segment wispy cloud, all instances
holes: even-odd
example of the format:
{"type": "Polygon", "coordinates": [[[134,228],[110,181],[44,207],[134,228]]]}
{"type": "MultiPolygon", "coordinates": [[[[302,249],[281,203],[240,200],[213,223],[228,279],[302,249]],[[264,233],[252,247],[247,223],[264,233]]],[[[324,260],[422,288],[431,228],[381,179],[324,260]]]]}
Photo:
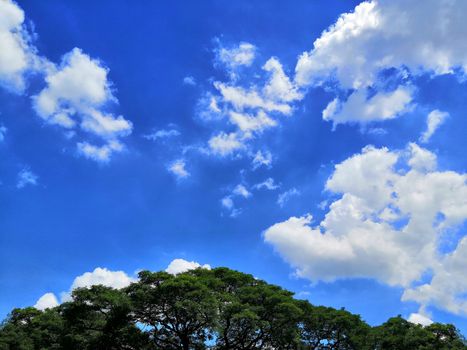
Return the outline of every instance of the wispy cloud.
{"type": "MultiPolygon", "coordinates": [[[[269,58],[257,74],[246,73],[240,68],[252,66],[256,49],[251,43],[241,43],[231,48],[219,47],[216,51],[216,65],[227,71],[230,77],[229,81],[213,81],[214,90],[206,91],[198,104],[198,116],[204,121],[224,121],[219,123],[220,127],[211,137],[208,144],[212,154],[224,157],[248,150],[250,142],[269,129],[275,128],[280,124],[279,115],[291,115],[294,101],[302,100],[303,95],[286,74],[280,61],[275,57],[269,58]],[[239,84],[239,77],[251,83],[239,84]],[[260,85],[258,82],[257,76],[261,76],[260,85]]],[[[257,167],[261,165],[257,163],[253,166],[257,167]]],[[[267,162],[267,158],[261,160],[267,162]]]]}
{"type": "Polygon", "coordinates": [[[173,137],[180,136],[181,134],[177,129],[171,128],[169,129],[162,129],[153,131],[152,133],[143,135],[143,137],[147,139],[152,141],[156,141],[160,139],[170,138],[173,137]]]}
{"type": "Polygon", "coordinates": [[[260,183],[254,185],[253,188],[259,190],[263,189],[270,190],[274,190],[279,188],[281,186],[274,182],[274,179],[270,177],[271,178],[268,178],[264,181],[260,183]]]}
{"type": "Polygon", "coordinates": [[[258,150],[254,155],[252,161],[252,169],[255,170],[263,166],[267,168],[270,168],[272,164],[272,157],[273,159],[271,152],[267,151],[262,152],[264,151],[258,150]]]}
{"type": "Polygon", "coordinates": [[[28,168],[24,168],[18,173],[17,177],[17,181],[16,188],[21,189],[29,185],[33,186],[37,185],[39,177],[28,168]]]}
{"type": "Polygon", "coordinates": [[[424,143],[428,143],[430,139],[432,136],[436,131],[444,122],[449,116],[449,113],[437,110],[433,110],[428,114],[427,119],[427,125],[426,129],[422,134],[420,137],[420,142],[424,143]]]}
{"type": "Polygon", "coordinates": [[[301,194],[301,192],[295,188],[291,188],[291,189],[279,194],[277,200],[277,204],[282,207],[286,204],[285,203],[289,201],[291,197],[297,196],[301,194]]]}
{"type": "Polygon", "coordinates": [[[190,174],[186,169],[186,161],[183,159],[178,159],[173,162],[167,167],[168,171],[175,175],[177,179],[184,179],[190,176],[190,174]]]}
{"type": "Polygon", "coordinates": [[[185,78],[184,76],[183,82],[185,85],[189,85],[194,86],[196,85],[196,81],[194,77],[192,76],[186,76],[185,78]]]}
{"type": "Polygon", "coordinates": [[[4,141],[6,133],[7,133],[7,128],[5,126],[1,125],[0,126],[0,142],[4,141]]]}

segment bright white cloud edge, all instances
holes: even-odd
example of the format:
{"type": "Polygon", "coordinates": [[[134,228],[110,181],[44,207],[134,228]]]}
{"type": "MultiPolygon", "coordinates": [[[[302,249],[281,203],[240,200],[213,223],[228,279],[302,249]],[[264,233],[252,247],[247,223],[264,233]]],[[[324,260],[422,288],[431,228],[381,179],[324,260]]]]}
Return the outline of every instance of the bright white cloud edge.
{"type": "Polygon", "coordinates": [[[437,170],[436,155],[412,142],[406,150],[396,151],[368,146],[363,151],[338,164],[326,184],[327,191],[340,197],[331,203],[324,219],[314,225],[312,216],[294,217],[269,227],[264,233],[264,239],[289,263],[294,267],[297,275],[315,281],[331,282],[343,278],[372,278],[392,286],[402,286],[405,290],[401,300],[418,302],[423,310],[430,305],[457,314],[467,314],[467,300],[463,296],[467,290],[467,238],[463,231],[453,252],[441,253],[440,248],[446,236],[467,219],[467,174],[437,170]],[[423,281],[424,274],[430,270],[434,273],[431,281],[423,281]]]}
{"type": "MultiPolygon", "coordinates": [[[[137,281],[137,278],[129,275],[123,271],[112,271],[106,268],[98,267],[91,272],[86,272],[74,279],[68,291],[60,293],[60,302],[54,293],[48,292],[41,296],[33,306],[39,310],[43,310],[57,306],[64,302],[70,301],[72,297],[71,294],[74,289],[79,288],[88,288],[95,285],[101,285],[117,289],[122,289],[137,281]]],[[[202,265],[194,261],[189,261],[182,259],[173,259],[166,269],[166,272],[174,275],[198,268],[211,269],[210,265],[206,264],[202,265]]]]}

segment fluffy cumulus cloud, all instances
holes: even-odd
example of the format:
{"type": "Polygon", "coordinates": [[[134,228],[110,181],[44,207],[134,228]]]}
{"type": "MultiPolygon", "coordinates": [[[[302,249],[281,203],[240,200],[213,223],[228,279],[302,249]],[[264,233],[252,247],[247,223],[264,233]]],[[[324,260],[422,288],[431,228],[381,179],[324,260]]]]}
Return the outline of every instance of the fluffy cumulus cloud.
{"type": "MultiPolygon", "coordinates": [[[[46,293],[38,299],[34,306],[36,309],[43,310],[57,306],[62,302],[70,301],[72,290],[79,288],[88,288],[97,285],[101,285],[118,289],[124,288],[137,281],[136,279],[128,275],[123,271],[112,271],[106,268],[97,267],[93,271],[84,273],[74,279],[69,290],[60,294],[60,302],[54,293],[46,293]]],[[[198,268],[210,269],[212,268],[208,264],[202,265],[194,261],[187,261],[183,259],[174,259],[169,265],[165,271],[173,275],[198,268]]]]}
{"type": "MultiPolygon", "coordinates": [[[[296,65],[294,82],[301,87],[317,86],[325,84],[332,86],[338,91],[353,92],[345,103],[337,98],[329,104],[323,114],[324,119],[332,121],[336,124],[352,122],[365,123],[393,118],[404,114],[413,98],[413,90],[406,88],[407,81],[413,81],[415,76],[426,74],[434,75],[453,74],[465,75],[467,67],[467,44],[464,39],[467,25],[460,14],[467,10],[467,2],[460,0],[445,1],[429,0],[424,2],[422,8],[417,0],[375,0],[361,2],[352,12],[341,15],[336,22],[321,34],[315,41],[311,50],[302,54],[296,65]],[[398,88],[387,91],[386,80],[388,74],[403,84],[398,88]],[[370,86],[377,93],[368,99],[366,91],[370,86]]],[[[429,138],[432,126],[422,138],[429,138]]],[[[436,117],[432,124],[436,125],[436,117]]]]}
{"type": "Polygon", "coordinates": [[[184,159],[178,159],[170,164],[167,168],[169,172],[173,174],[177,179],[182,179],[186,178],[190,176],[190,174],[186,169],[186,163],[184,159]]]}
{"type": "Polygon", "coordinates": [[[467,315],[467,268],[467,237],[464,236],[458,244],[455,250],[445,256],[441,262],[433,267],[434,276],[430,282],[409,289],[404,292],[402,300],[415,301],[424,306],[431,304],[448,311],[457,314],[467,315]]]}
{"type": "MultiPolygon", "coordinates": [[[[413,300],[421,304],[420,314],[425,315],[424,311],[430,304],[452,312],[467,314],[467,303],[465,296],[467,291],[466,274],[467,238],[461,238],[451,252],[443,251],[443,242],[467,219],[467,174],[437,170],[436,155],[412,142],[405,150],[396,151],[368,146],[363,151],[336,165],[333,173],[327,181],[325,189],[338,198],[331,203],[323,221],[315,223],[311,215],[290,218],[272,226],[264,232],[264,239],[274,247],[280,255],[294,267],[297,275],[315,281],[332,281],[342,278],[373,278],[389,285],[402,286],[405,290],[402,300],[413,300]],[[421,285],[428,272],[432,272],[433,278],[421,285]]],[[[462,236],[466,232],[457,232],[462,236]]]]}
{"type": "Polygon", "coordinates": [[[197,262],[193,261],[189,261],[182,259],[174,259],[168,266],[165,271],[170,274],[171,274],[175,275],[180,273],[187,272],[187,271],[199,268],[207,269],[211,269],[211,266],[207,264],[202,265],[197,262]]]}
{"type": "Polygon", "coordinates": [[[409,315],[408,320],[410,322],[424,326],[427,326],[433,323],[433,321],[428,317],[422,314],[418,313],[413,313],[409,315]]]}
{"type": "Polygon", "coordinates": [[[368,98],[366,90],[358,90],[350,95],[348,99],[344,102],[337,98],[330,102],[322,114],[324,120],[332,121],[334,126],[347,123],[367,123],[377,121],[382,121],[395,118],[408,110],[413,99],[413,88],[400,86],[396,90],[389,92],[378,92],[374,95],[368,98]]]}
{"type": "Polygon", "coordinates": [[[119,138],[129,135],[132,130],[132,123],[122,116],[118,116],[108,111],[108,106],[112,103],[118,102],[111,92],[111,83],[108,79],[108,70],[100,61],[93,59],[77,47],[63,56],[61,64],[57,65],[45,58],[38,55],[35,48],[31,43],[32,34],[26,29],[24,11],[14,2],[10,0],[1,0],[0,5],[0,85],[12,91],[19,93],[24,92],[27,84],[27,79],[31,73],[36,73],[45,79],[46,87],[33,98],[34,109],[41,118],[48,123],[62,127],[71,138],[76,134],[78,130],[87,136],[82,141],[77,143],[77,153],[97,161],[108,161],[113,153],[122,151],[125,147],[119,138]],[[89,138],[93,139],[91,144],[89,138]]]}
{"type": "Polygon", "coordinates": [[[78,288],[84,288],[89,287],[95,285],[102,285],[118,289],[124,288],[134,281],[134,279],[128,276],[125,272],[121,271],[111,271],[106,268],[102,268],[98,267],[91,272],[87,272],[75,278],[71,286],[71,290],[78,288]]]}
{"type": "Polygon", "coordinates": [[[255,49],[253,45],[246,43],[242,43],[237,47],[229,49],[222,48],[218,50],[216,62],[220,63],[226,68],[229,75],[229,80],[225,82],[217,81],[213,82],[213,91],[207,92],[200,101],[198,114],[203,121],[216,121],[219,126],[219,120],[225,120],[221,130],[217,130],[208,143],[211,154],[226,156],[247,149],[249,142],[262,134],[265,130],[277,127],[280,123],[279,116],[290,115],[293,111],[293,103],[304,97],[294,83],[286,74],[282,65],[277,58],[271,56],[262,67],[260,84],[257,84],[257,79],[246,73],[244,75],[237,68],[252,65],[255,55],[255,49]]]}
{"type": "Polygon", "coordinates": [[[427,119],[427,125],[426,129],[422,134],[420,137],[420,142],[424,143],[428,143],[433,134],[434,134],[439,127],[443,124],[447,117],[449,117],[449,113],[437,110],[433,110],[428,114],[427,119]]]}
{"type": "Polygon", "coordinates": [[[100,139],[103,144],[99,146],[92,145],[87,142],[78,144],[78,151],[86,157],[100,161],[108,161],[112,153],[123,150],[123,145],[119,142],[119,138],[130,134],[132,130],[132,123],[123,117],[105,111],[105,107],[116,100],[111,91],[111,84],[108,78],[108,70],[98,61],[85,54],[80,49],[76,48],[63,57],[61,64],[48,71],[45,78],[47,85],[34,99],[34,107],[39,116],[43,118],[47,123],[54,124],[69,130],[79,129],[84,132],[100,139]]]}
{"type": "Polygon", "coordinates": [[[459,69],[465,72],[467,65],[467,44],[464,39],[467,25],[462,15],[467,9],[467,2],[460,0],[445,1],[431,0],[424,1],[422,8],[417,0],[377,0],[363,2],[356,7],[353,12],[344,14],[314,42],[313,49],[302,54],[297,64],[295,80],[300,86],[320,84],[331,76],[343,87],[356,89],[373,85],[377,79],[380,72],[388,68],[407,69],[413,74],[429,73],[434,74],[447,74],[459,69]]]}
{"type": "Polygon", "coordinates": [[[137,280],[129,276],[123,271],[112,271],[105,268],[96,267],[92,272],[87,272],[75,278],[68,292],[61,292],[61,301],[63,302],[67,301],[71,299],[71,294],[74,289],[81,288],[88,288],[94,285],[101,285],[118,289],[124,288],[137,280]]]}
{"type": "MultiPolygon", "coordinates": [[[[122,289],[137,281],[136,279],[130,276],[123,271],[112,271],[106,268],[97,267],[93,271],[84,273],[74,279],[68,291],[60,293],[60,302],[54,293],[48,292],[41,296],[34,305],[34,307],[40,310],[44,310],[48,308],[52,308],[59,305],[62,302],[70,301],[72,291],[78,288],[88,288],[95,285],[101,285],[117,289],[122,289]]],[[[206,264],[202,265],[193,261],[187,261],[183,259],[174,259],[169,265],[165,271],[171,274],[177,274],[198,268],[211,269],[210,265],[206,264]]]]}
{"type": "Polygon", "coordinates": [[[30,35],[24,25],[25,15],[22,9],[14,2],[10,0],[2,0],[0,3],[0,85],[14,92],[21,93],[25,88],[26,84],[25,75],[30,71],[37,69],[40,61],[35,52],[35,48],[30,43],[30,35]]]}
{"type": "MultiPolygon", "coordinates": [[[[75,278],[68,292],[62,292],[60,298],[61,302],[65,302],[71,299],[71,293],[74,289],[81,288],[88,288],[94,285],[101,285],[118,289],[125,288],[136,280],[122,271],[113,271],[103,268],[98,267],[91,272],[87,272],[75,278]]],[[[34,307],[41,310],[59,305],[58,298],[54,295],[56,294],[48,292],[39,298],[34,307]]]]}
{"type": "Polygon", "coordinates": [[[55,294],[51,293],[46,293],[38,299],[34,307],[39,310],[44,310],[46,309],[55,307],[59,305],[59,302],[55,294]]]}

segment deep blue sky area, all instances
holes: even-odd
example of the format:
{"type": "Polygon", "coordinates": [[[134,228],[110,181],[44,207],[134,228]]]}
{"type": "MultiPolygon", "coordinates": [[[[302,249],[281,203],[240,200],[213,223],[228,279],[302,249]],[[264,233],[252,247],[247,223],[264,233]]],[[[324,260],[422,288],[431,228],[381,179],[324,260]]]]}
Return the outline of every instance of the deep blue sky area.
{"type": "MultiPolygon", "coordinates": [[[[39,55],[59,66],[63,55],[77,47],[108,69],[112,92],[118,102],[109,104],[107,110],[132,122],[132,133],[121,139],[126,148],[106,162],[95,162],[76,153],[77,138],[84,138],[82,131],[70,139],[61,127],[47,123],[33,109],[31,99],[46,86],[42,74],[31,74],[25,92],[16,93],[0,88],[0,122],[7,130],[0,144],[0,318],[4,317],[12,308],[33,305],[43,293],[68,291],[75,277],[99,267],[123,271],[132,276],[139,269],[164,270],[173,259],[180,258],[214,266],[225,266],[245,272],[292,290],[313,303],[345,308],[360,315],[371,324],[378,324],[397,314],[407,317],[418,310],[419,303],[401,300],[403,288],[369,278],[340,278],[333,282],[317,281],[296,277],[293,269],[264,238],[264,232],[274,224],[311,213],[315,224],[319,224],[329,210],[319,204],[340,197],[324,189],[336,165],[370,145],[399,151],[417,140],[426,127],[426,114],[435,109],[449,112],[449,116],[432,138],[427,148],[438,156],[438,169],[466,173],[467,161],[465,156],[467,95],[466,83],[454,75],[419,75],[412,78],[417,106],[398,118],[363,126],[356,123],[341,124],[333,131],[332,122],[322,120],[322,112],[336,94],[328,85],[303,89],[304,98],[294,103],[291,116],[278,115],[279,125],[263,132],[248,143],[248,151],[223,157],[192,149],[207,147],[208,140],[219,131],[220,121],[206,121],[199,117],[200,100],[209,92],[214,94],[213,81],[229,82],[229,72],[216,63],[216,49],[233,47],[243,41],[256,46],[254,63],[243,71],[240,85],[260,84],[263,64],[272,56],[280,61],[286,74],[293,78],[298,56],[313,48],[313,42],[344,13],[353,11],[359,1],[197,1],[16,1],[24,11],[28,28],[37,35],[32,41],[39,55]],[[242,183],[252,194],[250,198],[233,197],[238,213],[233,216],[220,202],[242,183]],[[252,169],[252,153],[268,150],[273,156],[272,166],[252,169]],[[183,157],[189,176],[180,178],[168,171],[169,164],[183,157]],[[171,128],[178,130],[178,136],[150,140],[144,136],[158,130],[171,128]],[[273,191],[253,190],[254,185],[271,178],[281,187],[273,191]],[[20,174],[25,169],[38,177],[24,186],[18,186],[20,174]],[[279,194],[295,188],[298,192],[281,206],[277,202],[279,194]],[[384,128],[384,132],[368,132],[369,128],[384,128]],[[193,77],[194,84],[184,83],[185,77],[193,77]]],[[[467,321],[461,313],[455,314],[435,305],[429,312],[434,321],[454,323],[467,335],[467,321]]]]}

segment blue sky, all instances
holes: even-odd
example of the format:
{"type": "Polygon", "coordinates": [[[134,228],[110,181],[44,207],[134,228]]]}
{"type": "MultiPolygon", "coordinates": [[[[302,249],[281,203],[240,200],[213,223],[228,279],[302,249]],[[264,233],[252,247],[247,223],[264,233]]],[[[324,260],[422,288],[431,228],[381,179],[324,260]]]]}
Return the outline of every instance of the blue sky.
{"type": "Polygon", "coordinates": [[[66,299],[71,288],[99,283],[120,287],[129,283],[138,269],[178,271],[198,265],[229,266],[288,288],[314,303],[346,308],[375,325],[398,313],[415,322],[453,322],[467,334],[466,229],[467,208],[466,109],[465,71],[467,66],[466,26],[458,14],[467,9],[463,2],[428,1],[425,9],[419,9],[416,1],[325,1],[296,1],[292,5],[277,1],[207,1],[195,3],[108,1],[6,1],[0,5],[0,316],[17,306],[52,305],[66,299]]]}

